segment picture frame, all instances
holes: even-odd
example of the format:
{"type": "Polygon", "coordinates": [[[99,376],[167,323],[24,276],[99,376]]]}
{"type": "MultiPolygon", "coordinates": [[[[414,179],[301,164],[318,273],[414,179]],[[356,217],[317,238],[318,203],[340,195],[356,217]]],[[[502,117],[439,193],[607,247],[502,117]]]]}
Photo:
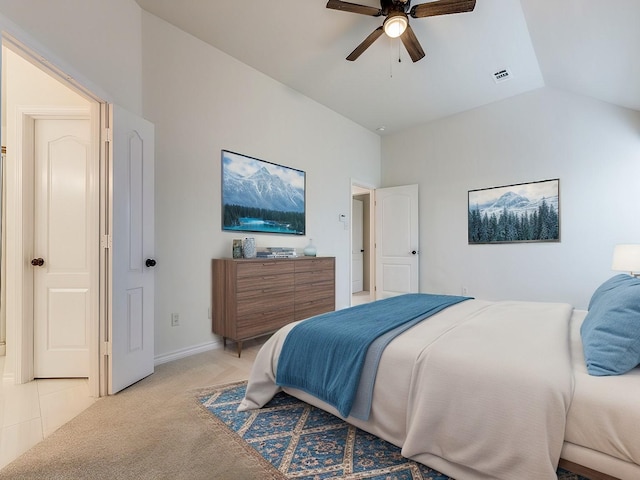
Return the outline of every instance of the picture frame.
{"type": "Polygon", "coordinates": [[[468,190],[468,244],[518,243],[537,242],[560,242],[560,203],[559,178],[539,181],[473,190],[468,190]]]}
{"type": "Polygon", "coordinates": [[[222,212],[222,231],[296,235],[305,235],[306,225],[306,175],[304,171],[270,162],[227,150],[221,150],[222,212]]]}

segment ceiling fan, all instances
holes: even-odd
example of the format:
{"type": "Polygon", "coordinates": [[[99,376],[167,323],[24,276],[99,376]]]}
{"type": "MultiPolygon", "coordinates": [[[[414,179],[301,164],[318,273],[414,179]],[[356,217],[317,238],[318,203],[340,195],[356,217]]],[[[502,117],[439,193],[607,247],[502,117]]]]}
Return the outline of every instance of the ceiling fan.
{"type": "Polygon", "coordinates": [[[380,0],[381,8],[356,4],[338,0],[328,0],[327,8],[377,17],[382,16],[386,17],[382,25],[372,32],[346,59],[350,61],[355,60],[384,33],[393,39],[399,36],[414,63],[426,56],[409,23],[408,14],[413,18],[421,18],[474,11],[476,0],[440,0],[421,4],[411,7],[411,0],[380,0]]]}

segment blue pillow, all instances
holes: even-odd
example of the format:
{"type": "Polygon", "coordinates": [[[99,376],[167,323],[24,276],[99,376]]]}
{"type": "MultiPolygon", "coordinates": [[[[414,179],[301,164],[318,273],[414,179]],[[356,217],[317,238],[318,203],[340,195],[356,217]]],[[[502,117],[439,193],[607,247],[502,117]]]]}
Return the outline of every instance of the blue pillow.
{"type": "Polygon", "coordinates": [[[590,375],[598,376],[615,375],[626,373],[640,364],[640,279],[626,274],[621,274],[613,277],[602,284],[594,293],[591,299],[586,317],[581,327],[581,334],[586,365],[590,375]]]}

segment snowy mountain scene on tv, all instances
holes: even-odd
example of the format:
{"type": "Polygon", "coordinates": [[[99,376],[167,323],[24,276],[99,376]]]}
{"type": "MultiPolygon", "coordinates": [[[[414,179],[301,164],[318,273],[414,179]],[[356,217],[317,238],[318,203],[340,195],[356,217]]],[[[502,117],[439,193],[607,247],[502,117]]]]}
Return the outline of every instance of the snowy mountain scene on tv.
{"type": "Polygon", "coordinates": [[[305,172],[228,151],[222,150],[222,230],[305,235],[305,172]]]}
{"type": "Polygon", "coordinates": [[[560,240],[559,202],[559,179],[468,191],[468,244],[504,243],[513,242],[551,242],[560,240]]]}

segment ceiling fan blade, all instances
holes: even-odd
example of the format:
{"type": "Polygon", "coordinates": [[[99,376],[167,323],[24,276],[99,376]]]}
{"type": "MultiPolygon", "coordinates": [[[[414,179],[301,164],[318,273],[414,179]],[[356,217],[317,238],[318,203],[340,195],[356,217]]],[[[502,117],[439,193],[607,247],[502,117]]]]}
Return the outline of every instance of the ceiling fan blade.
{"type": "Polygon", "coordinates": [[[415,34],[410,25],[408,25],[405,31],[400,37],[411,58],[414,63],[425,57],[425,53],[422,48],[415,34]]]}
{"type": "Polygon", "coordinates": [[[346,59],[350,61],[354,61],[370,46],[382,35],[384,31],[382,26],[380,26],[369,35],[346,59]]]}
{"type": "Polygon", "coordinates": [[[382,15],[382,10],[379,8],[351,3],[339,0],[328,0],[326,7],[327,8],[339,10],[349,12],[367,15],[376,17],[382,15]]]}
{"type": "Polygon", "coordinates": [[[413,6],[409,13],[414,18],[420,18],[443,15],[470,12],[474,10],[476,2],[476,0],[441,0],[439,1],[425,3],[413,6]]]}

